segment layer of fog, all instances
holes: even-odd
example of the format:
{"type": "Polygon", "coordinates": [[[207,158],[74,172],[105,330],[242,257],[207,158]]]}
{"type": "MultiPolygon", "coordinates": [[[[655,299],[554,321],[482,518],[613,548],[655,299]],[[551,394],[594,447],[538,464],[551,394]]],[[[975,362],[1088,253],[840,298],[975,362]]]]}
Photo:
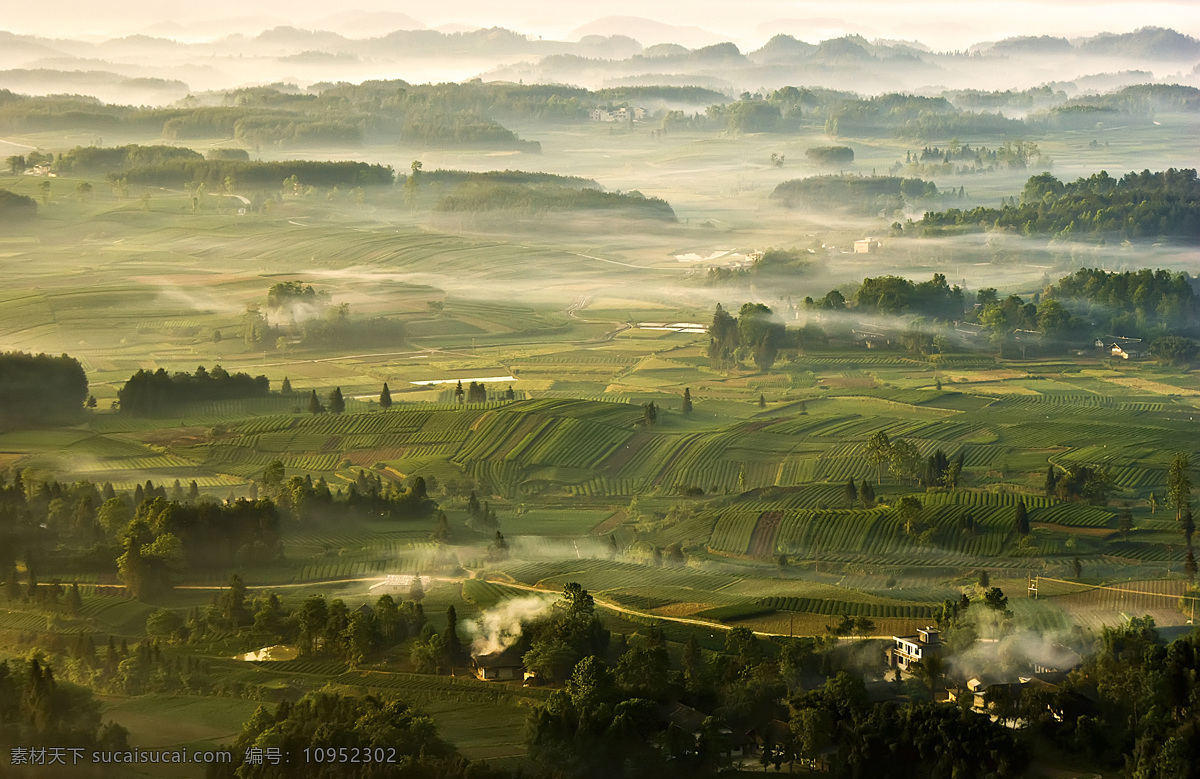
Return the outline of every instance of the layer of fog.
{"type": "MultiPolygon", "coordinates": [[[[188,23],[112,26],[108,35],[72,32],[70,24],[55,26],[56,38],[36,37],[45,29],[40,18],[27,37],[8,38],[0,52],[0,87],[38,94],[67,92],[159,106],[191,93],[273,83],[292,83],[304,87],[316,82],[401,78],[412,83],[459,81],[474,77],[599,87],[626,83],[671,83],[712,86],[730,93],[791,85],[815,85],[869,93],[900,90],[928,92],[943,88],[1018,89],[1120,71],[1151,71],[1154,79],[1197,82],[1193,61],[1168,61],[1160,55],[1146,58],[1026,55],[963,57],[963,51],[988,51],[989,41],[1007,35],[1084,34],[1072,13],[1052,22],[1043,5],[1033,17],[1004,13],[982,25],[983,11],[957,15],[952,25],[910,21],[923,14],[883,12],[886,24],[866,26],[843,5],[840,18],[829,18],[826,8],[813,19],[782,18],[770,22],[765,8],[737,15],[738,23],[704,29],[691,14],[674,25],[637,17],[580,18],[579,10],[559,11],[560,24],[547,24],[548,17],[475,8],[472,28],[501,24],[516,33],[466,47],[449,44],[446,52],[387,41],[388,32],[423,29],[424,23],[394,12],[347,12],[344,16],[291,7],[286,15],[212,22],[211,16],[188,23]],[[851,35],[880,53],[875,57],[803,61],[642,56],[647,47],[667,42],[693,49],[729,40],[748,56],[779,32],[811,44],[851,35]],[[1012,19],[1008,33],[996,19],[1012,19]],[[165,80],[157,84],[135,82],[147,78],[165,80]]],[[[1096,32],[1124,32],[1155,23],[1185,32],[1200,32],[1200,9],[1173,6],[1171,14],[1144,4],[1136,15],[1127,11],[1087,14],[1096,32]]],[[[6,17],[8,28],[21,32],[20,13],[6,17]]],[[[111,25],[120,16],[105,14],[111,25]]]]}
{"type": "MultiPolygon", "coordinates": [[[[732,5],[713,0],[655,5],[619,0],[600,6],[531,0],[510,4],[482,3],[478,0],[452,0],[403,14],[382,0],[361,0],[335,16],[326,3],[265,0],[250,9],[231,0],[219,0],[199,8],[138,3],[99,6],[76,3],[56,3],[54,28],[59,35],[120,35],[143,33],[198,37],[240,32],[251,34],[283,24],[339,31],[351,36],[378,29],[414,29],[460,23],[483,27],[499,25],[542,37],[564,39],[590,34],[626,34],[650,43],[669,41],[702,45],[713,42],[711,36],[754,48],[779,31],[803,37],[851,34],[921,40],[944,49],[963,48],[976,41],[1016,35],[1085,35],[1146,25],[1170,26],[1200,35],[1200,11],[1193,3],[1163,1],[1132,4],[1088,4],[1059,0],[1036,3],[987,0],[971,4],[968,9],[931,0],[907,4],[901,8],[882,0],[854,0],[834,6],[813,0],[757,0],[753,3],[732,5]]],[[[46,6],[18,5],[6,10],[6,24],[15,31],[40,32],[46,30],[46,6]]]]}

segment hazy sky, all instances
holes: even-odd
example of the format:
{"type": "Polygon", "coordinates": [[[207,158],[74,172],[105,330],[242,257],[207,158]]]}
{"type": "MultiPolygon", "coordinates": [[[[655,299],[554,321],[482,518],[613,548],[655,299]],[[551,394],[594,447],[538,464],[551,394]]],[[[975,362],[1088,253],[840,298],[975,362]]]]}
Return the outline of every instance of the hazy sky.
{"type": "Polygon", "coordinates": [[[907,3],[878,0],[850,0],[846,2],[814,2],[803,0],[672,0],[650,3],[640,0],[605,0],[601,2],[550,0],[442,0],[438,3],[377,0],[350,0],[342,5],[321,0],[208,0],[202,3],[180,0],[45,0],[39,3],[7,3],[0,29],[52,36],[86,34],[112,36],[144,31],[162,22],[178,22],[200,35],[216,28],[252,34],[277,24],[334,29],[339,17],[359,11],[389,11],[403,13],[430,27],[452,24],[499,26],[561,39],[580,25],[611,15],[639,16],[674,25],[697,26],[745,46],[758,46],[776,32],[787,32],[810,41],[854,31],[872,37],[918,39],[938,48],[954,48],[1018,34],[1052,34],[1076,37],[1103,31],[1125,32],[1147,25],[1168,26],[1200,38],[1200,0],[1150,0],[1146,2],[1109,2],[1102,0],[927,0],[907,3]]]}

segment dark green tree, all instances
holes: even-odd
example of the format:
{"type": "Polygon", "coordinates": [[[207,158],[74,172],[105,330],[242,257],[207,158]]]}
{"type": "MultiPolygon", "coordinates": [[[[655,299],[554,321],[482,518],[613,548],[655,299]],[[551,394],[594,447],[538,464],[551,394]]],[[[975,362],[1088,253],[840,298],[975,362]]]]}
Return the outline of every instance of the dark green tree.
{"type": "Polygon", "coordinates": [[[690,394],[690,388],[685,388],[681,406],[681,410],[683,414],[690,414],[693,410],[693,403],[690,394]]]}
{"type": "Polygon", "coordinates": [[[435,530],[432,536],[433,540],[439,543],[449,543],[451,536],[447,515],[440,509],[437,513],[435,530]]]}
{"type": "Polygon", "coordinates": [[[331,413],[336,414],[342,414],[345,410],[345,401],[339,386],[328,394],[328,408],[331,413]]]}
{"type": "Polygon", "coordinates": [[[858,496],[858,489],[852,476],[844,487],[844,496],[843,496],[846,508],[853,508],[858,496]]]}
{"type": "Polygon", "coordinates": [[[1045,493],[1047,497],[1054,497],[1056,493],[1056,487],[1058,479],[1056,469],[1054,464],[1048,465],[1045,483],[1045,493]]]}
{"type": "Polygon", "coordinates": [[[323,413],[325,410],[319,399],[315,390],[311,390],[307,406],[307,412],[315,415],[323,413]]]}
{"type": "Polygon", "coordinates": [[[230,577],[228,590],[223,594],[221,602],[222,618],[232,629],[236,630],[251,621],[251,616],[245,604],[247,588],[240,576],[236,572],[230,577]]]}
{"type": "Polygon", "coordinates": [[[382,409],[387,410],[392,406],[392,397],[387,383],[385,381],[379,399],[379,404],[382,409]]]}
{"type": "Polygon", "coordinates": [[[1022,536],[1027,536],[1030,532],[1027,509],[1024,501],[1019,501],[1016,507],[1014,517],[1015,525],[1017,533],[1022,536]]]}
{"type": "Polygon", "coordinates": [[[457,614],[454,606],[450,605],[446,611],[447,627],[443,636],[443,641],[452,664],[459,662],[463,659],[463,647],[459,636],[457,632],[457,614]]]}
{"type": "Polygon", "coordinates": [[[714,368],[730,368],[736,364],[735,352],[739,343],[738,321],[727,313],[718,303],[708,331],[710,338],[707,354],[714,368]]]}
{"type": "Polygon", "coordinates": [[[867,509],[873,508],[875,504],[875,492],[868,480],[864,478],[860,484],[859,493],[859,497],[861,502],[862,508],[867,509]]]}
{"type": "Polygon", "coordinates": [[[1119,530],[1124,540],[1128,539],[1129,534],[1132,530],[1134,525],[1132,511],[1126,506],[1119,516],[1119,530]]]}
{"type": "Polygon", "coordinates": [[[79,588],[78,583],[72,583],[65,600],[65,606],[67,610],[71,615],[76,616],[80,614],[83,604],[81,594],[79,588]]]}

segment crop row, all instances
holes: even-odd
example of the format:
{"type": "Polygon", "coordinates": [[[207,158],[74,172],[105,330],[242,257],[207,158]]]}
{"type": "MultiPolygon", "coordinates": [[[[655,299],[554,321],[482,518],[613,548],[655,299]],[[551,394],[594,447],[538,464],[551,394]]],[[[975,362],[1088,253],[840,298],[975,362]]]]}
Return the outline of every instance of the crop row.
{"type": "Polygon", "coordinates": [[[789,611],[834,616],[846,615],[879,618],[929,619],[933,617],[933,607],[928,605],[896,604],[876,604],[805,597],[769,596],[758,601],[761,606],[779,611],[789,611]]]}
{"type": "Polygon", "coordinates": [[[632,495],[638,491],[635,481],[631,479],[618,479],[597,478],[575,485],[567,486],[568,495],[592,497],[599,496],[619,496],[632,495]]]}
{"type": "Polygon", "coordinates": [[[630,439],[632,431],[569,418],[555,419],[543,432],[542,436],[525,451],[523,458],[532,463],[545,463],[568,467],[594,468],[614,451],[630,439]]]}
{"type": "Polygon", "coordinates": [[[721,621],[734,621],[751,619],[776,613],[776,608],[759,603],[755,604],[742,603],[710,608],[696,613],[692,616],[721,621]]]}
{"type": "Polygon", "coordinates": [[[491,582],[477,579],[468,579],[462,583],[462,594],[465,599],[483,608],[490,608],[501,601],[515,596],[519,592],[512,588],[491,582]]]}

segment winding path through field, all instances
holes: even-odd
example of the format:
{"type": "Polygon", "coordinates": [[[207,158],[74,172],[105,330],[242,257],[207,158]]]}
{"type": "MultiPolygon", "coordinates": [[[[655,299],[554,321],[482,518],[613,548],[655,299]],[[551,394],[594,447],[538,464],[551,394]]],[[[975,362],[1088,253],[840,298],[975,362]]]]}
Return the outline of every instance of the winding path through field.
{"type": "MultiPolygon", "coordinates": [[[[652,620],[664,621],[710,629],[731,630],[736,627],[717,622],[695,618],[667,616],[625,607],[615,603],[593,595],[593,600],[596,605],[610,611],[652,620]]],[[[348,578],[276,585],[259,585],[249,586],[248,590],[265,590],[306,587],[334,584],[362,582],[385,582],[388,577],[357,577],[348,578]]],[[[497,581],[496,584],[516,589],[544,594],[557,594],[558,590],[550,589],[508,581],[497,581]]],[[[176,585],[175,589],[188,590],[225,590],[228,586],[218,585],[176,585]]],[[[461,583],[467,581],[469,577],[428,577],[434,581],[450,583],[461,583]]],[[[792,637],[787,634],[762,631],[751,631],[758,637],[792,637]]],[[[846,640],[861,640],[879,638],[879,636],[842,636],[846,640]]]]}

